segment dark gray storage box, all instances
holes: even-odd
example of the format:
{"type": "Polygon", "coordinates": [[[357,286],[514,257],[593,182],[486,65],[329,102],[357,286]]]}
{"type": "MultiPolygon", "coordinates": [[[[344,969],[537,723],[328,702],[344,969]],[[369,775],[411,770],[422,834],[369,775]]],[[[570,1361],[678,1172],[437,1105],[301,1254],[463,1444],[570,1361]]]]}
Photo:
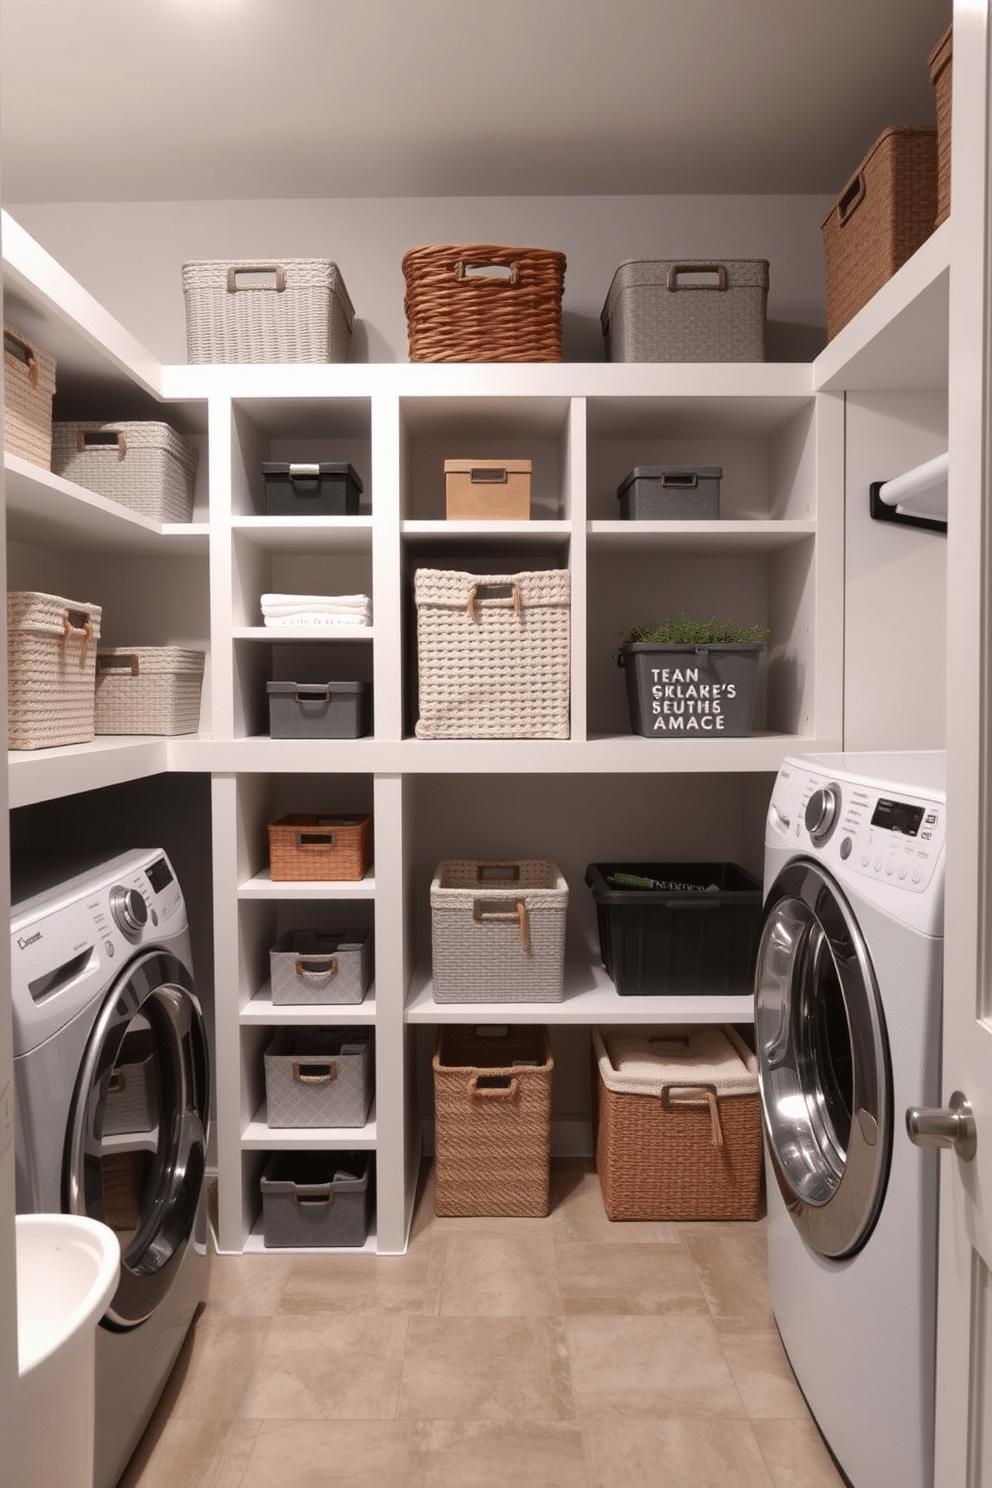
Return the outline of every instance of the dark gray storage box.
{"type": "Polygon", "coordinates": [[[756,693],[757,673],[762,644],[664,644],[643,642],[621,646],[617,662],[625,672],[631,731],[651,739],[741,737],[751,734],[756,693]]]}
{"type": "Polygon", "coordinates": [[[367,1239],[371,1215],[373,1159],[368,1152],[304,1152],[281,1152],[272,1156],[260,1181],[262,1197],[263,1241],[267,1248],[361,1247],[367,1239]]]}
{"type": "Polygon", "coordinates": [[[335,933],[304,929],[287,932],[270,950],[271,996],[273,1004],[357,1004],[362,1002],[372,978],[372,935],[368,929],[348,930],[335,933]]]}
{"type": "Polygon", "coordinates": [[[600,316],[608,362],[739,362],[765,360],[765,329],[769,266],[766,260],[630,260],[619,265],[600,316]]]}
{"type": "Polygon", "coordinates": [[[324,683],[302,683],[290,681],[269,681],[267,685],[271,738],[343,739],[363,737],[369,733],[371,722],[371,683],[358,681],[335,681],[324,683]]]}
{"type": "Polygon", "coordinates": [[[652,466],[636,466],[617,489],[621,519],[638,520],[714,520],[719,518],[720,482],[723,474],[722,467],[652,466]]]}
{"type": "Polygon", "coordinates": [[[357,515],[359,511],[359,499],[363,489],[362,481],[351,464],[336,462],[303,463],[263,462],[261,468],[263,473],[266,515],[311,517],[316,516],[357,515]]]}
{"type": "Polygon", "coordinates": [[[280,1029],[264,1055],[268,1127],[349,1127],[365,1125],[373,1093],[373,1029],[369,1027],[304,1027],[280,1029]]]}

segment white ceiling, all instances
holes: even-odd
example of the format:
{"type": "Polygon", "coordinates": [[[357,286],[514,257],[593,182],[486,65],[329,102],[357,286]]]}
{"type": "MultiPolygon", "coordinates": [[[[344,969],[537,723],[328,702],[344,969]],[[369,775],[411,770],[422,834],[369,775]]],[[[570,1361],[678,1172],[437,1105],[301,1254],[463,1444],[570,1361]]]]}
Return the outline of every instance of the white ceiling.
{"type": "Polygon", "coordinates": [[[839,192],[880,131],[893,124],[934,123],[934,102],[926,58],[950,20],[951,0],[488,0],[122,0],[0,0],[0,79],[3,195],[8,202],[408,196],[839,192]]]}

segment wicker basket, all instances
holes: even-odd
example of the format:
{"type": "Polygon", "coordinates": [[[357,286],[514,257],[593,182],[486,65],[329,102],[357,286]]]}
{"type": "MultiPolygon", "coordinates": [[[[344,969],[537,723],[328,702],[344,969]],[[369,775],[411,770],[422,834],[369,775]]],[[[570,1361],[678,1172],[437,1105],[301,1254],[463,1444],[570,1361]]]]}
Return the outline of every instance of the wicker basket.
{"type": "Polygon", "coordinates": [[[549,1209],[550,1125],[553,1061],[547,1028],[536,1026],[471,1028],[456,1025],[439,1028],[433,1059],[435,1106],[435,1211],[441,1216],[545,1216],[549,1209]]]}
{"type": "Polygon", "coordinates": [[[907,126],[884,131],[822,222],[826,270],[827,334],[831,340],[934,231],[937,209],[937,130],[907,126]]]}
{"type": "Polygon", "coordinates": [[[55,422],[53,430],[52,469],[61,476],[160,523],[186,523],[191,520],[198,451],[184,443],[172,429],[162,422],[55,422]]]}
{"type": "Polygon", "coordinates": [[[403,256],[402,267],[406,283],[405,307],[408,329],[409,357],[412,362],[553,362],[561,360],[562,311],[561,306],[566,259],[561,252],[523,247],[505,247],[488,244],[447,244],[414,248],[403,256]]]}
{"type": "Polygon", "coordinates": [[[343,362],[347,360],[355,314],[338,266],[326,259],[287,259],[265,262],[214,260],[186,262],[181,270],[186,312],[188,359],[190,363],[295,362],[343,362]]]}
{"type": "Polygon", "coordinates": [[[532,860],[496,863],[450,859],[437,865],[431,886],[433,999],[439,1003],[520,1002],[561,1002],[568,886],[558,867],[550,861],[532,860]]]}
{"type": "Polygon", "coordinates": [[[937,206],[936,225],[940,225],[950,214],[952,78],[952,28],[948,28],[930,56],[928,62],[930,78],[935,90],[937,121],[937,206]]]}
{"type": "Polygon", "coordinates": [[[4,450],[46,469],[51,467],[52,443],[52,406],[55,389],[56,360],[8,324],[4,323],[4,450]]]}
{"type": "Polygon", "coordinates": [[[422,569],[416,571],[414,587],[417,616],[419,683],[419,717],[414,730],[420,738],[569,738],[570,614],[570,576],[567,570],[543,570],[506,575],[480,575],[457,571],[422,569]]]}
{"type": "Polygon", "coordinates": [[[755,1057],[731,1026],[632,1025],[592,1030],[594,1127],[596,1159],[606,1213],[610,1220],[753,1220],[762,1214],[762,1127],[755,1057]]]}
{"type": "Polygon", "coordinates": [[[173,647],[102,648],[97,651],[95,686],[95,734],[100,735],[174,735],[195,733],[199,726],[200,700],[205,658],[204,652],[173,647]]]}
{"type": "Polygon", "coordinates": [[[94,736],[95,664],[102,612],[101,607],[35,591],[16,591],[7,595],[8,653],[8,748],[13,749],[37,749],[92,741],[94,736]]]}
{"type": "Polygon", "coordinates": [[[271,878],[276,881],[354,881],[363,879],[372,862],[372,818],[370,814],[336,815],[290,814],[268,825],[268,837],[271,878]]]}

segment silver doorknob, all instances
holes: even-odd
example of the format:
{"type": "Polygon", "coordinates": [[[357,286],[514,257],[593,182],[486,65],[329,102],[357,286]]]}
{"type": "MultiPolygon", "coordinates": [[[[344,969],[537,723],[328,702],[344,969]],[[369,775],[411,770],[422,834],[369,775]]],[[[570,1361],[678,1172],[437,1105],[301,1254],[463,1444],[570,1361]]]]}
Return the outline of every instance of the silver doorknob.
{"type": "Polygon", "coordinates": [[[954,1149],[959,1158],[966,1161],[973,1159],[977,1148],[977,1128],[970,1103],[959,1090],[951,1095],[949,1108],[909,1108],[906,1113],[906,1128],[911,1142],[922,1147],[948,1147],[954,1149]]]}

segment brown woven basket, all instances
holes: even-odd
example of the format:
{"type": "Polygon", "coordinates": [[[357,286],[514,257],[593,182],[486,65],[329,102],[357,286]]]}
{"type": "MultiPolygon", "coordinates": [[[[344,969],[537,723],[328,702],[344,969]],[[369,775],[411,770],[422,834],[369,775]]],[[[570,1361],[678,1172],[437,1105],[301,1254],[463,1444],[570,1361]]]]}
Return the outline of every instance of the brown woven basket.
{"type": "Polygon", "coordinates": [[[822,224],[826,271],[827,333],[831,340],[933,232],[937,213],[937,129],[906,126],[884,131],[842,192],[822,224]]]}
{"type": "MultiPolygon", "coordinates": [[[[610,1089],[603,1079],[600,1064],[605,1045],[598,1029],[593,1029],[593,1118],[596,1160],[606,1214],[610,1220],[754,1220],[762,1214],[762,1131],[759,1093],[726,1095],[684,1103],[674,1095],[631,1094],[610,1089]]],[[[755,1059],[729,1024],[721,1029],[751,1068],[755,1059]]],[[[666,1028],[657,1032],[676,1033],[680,1030],[666,1028]]]]}
{"type": "Polygon", "coordinates": [[[935,90],[937,118],[937,206],[936,225],[940,225],[950,214],[952,70],[952,28],[948,28],[931,54],[928,62],[930,78],[935,90]]]}
{"type": "Polygon", "coordinates": [[[562,298],[566,258],[561,252],[531,248],[449,244],[414,248],[405,253],[401,264],[407,285],[404,304],[407,318],[410,362],[553,362],[561,360],[562,298]]]}
{"type": "Polygon", "coordinates": [[[548,1029],[542,1026],[490,1027],[477,1028],[454,1025],[439,1028],[433,1059],[435,1103],[436,1214],[450,1216],[545,1216],[549,1207],[551,1089],[553,1065],[548,1029]]]}
{"type": "Polygon", "coordinates": [[[372,862],[372,819],[370,814],[338,815],[290,814],[268,825],[268,836],[271,878],[275,881],[351,881],[363,879],[372,862]]]}

